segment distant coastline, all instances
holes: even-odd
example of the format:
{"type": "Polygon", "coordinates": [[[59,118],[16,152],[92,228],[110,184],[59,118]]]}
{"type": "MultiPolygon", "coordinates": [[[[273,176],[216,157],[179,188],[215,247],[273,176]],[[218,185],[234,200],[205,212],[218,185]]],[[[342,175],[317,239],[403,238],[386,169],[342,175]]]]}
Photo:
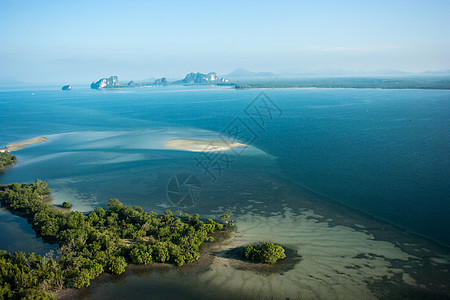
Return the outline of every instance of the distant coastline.
{"type": "Polygon", "coordinates": [[[442,89],[446,90],[450,89],[450,76],[444,77],[376,77],[354,77],[312,78],[286,79],[268,80],[259,80],[247,81],[241,80],[235,83],[235,89],[241,89],[270,88],[300,88],[304,89],[325,88],[343,88],[366,89],[442,89]]]}
{"type": "Polygon", "coordinates": [[[131,88],[165,86],[179,85],[188,86],[228,86],[237,89],[249,89],[272,88],[282,89],[287,88],[302,88],[306,89],[323,88],[350,88],[365,89],[369,88],[386,89],[450,89],[450,76],[411,76],[395,77],[391,76],[367,77],[313,77],[291,78],[287,77],[247,78],[241,77],[233,79],[234,78],[219,77],[214,71],[206,74],[200,73],[189,73],[183,79],[170,82],[164,77],[157,79],[152,82],[138,81],[120,82],[117,76],[112,76],[95,81],[89,86],[93,89],[101,90],[106,89],[131,88]]]}

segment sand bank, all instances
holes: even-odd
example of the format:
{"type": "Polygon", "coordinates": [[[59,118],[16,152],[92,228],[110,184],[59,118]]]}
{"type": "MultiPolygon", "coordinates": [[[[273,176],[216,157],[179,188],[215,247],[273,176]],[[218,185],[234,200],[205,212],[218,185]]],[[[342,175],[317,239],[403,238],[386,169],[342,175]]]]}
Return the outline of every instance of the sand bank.
{"type": "Polygon", "coordinates": [[[218,255],[215,257],[210,270],[200,275],[197,280],[218,293],[222,293],[228,298],[252,298],[256,295],[263,295],[269,299],[287,299],[376,299],[366,283],[373,280],[389,279],[399,273],[404,273],[404,283],[414,285],[414,279],[401,269],[394,269],[391,264],[391,260],[407,261],[414,258],[389,242],[375,240],[372,235],[344,226],[331,226],[312,211],[306,210],[295,212],[286,207],[284,213],[277,216],[266,217],[250,213],[244,215],[236,216],[237,228],[236,234],[225,246],[221,251],[260,241],[270,241],[282,244],[296,251],[301,256],[301,260],[290,270],[281,274],[264,275],[239,268],[239,261],[218,255]]]}
{"type": "Polygon", "coordinates": [[[9,144],[3,149],[1,150],[6,150],[10,152],[20,150],[34,144],[45,142],[49,141],[48,140],[47,138],[43,136],[39,136],[34,138],[18,142],[18,143],[9,144]]]}
{"type": "Polygon", "coordinates": [[[235,142],[229,142],[210,140],[203,140],[185,139],[180,138],[167,141],[164,144],[165,147],[171,149],[182,150],[194,152],[216,152],[229,150],[241,146],[245,146],[247,145],[235,142]]]}

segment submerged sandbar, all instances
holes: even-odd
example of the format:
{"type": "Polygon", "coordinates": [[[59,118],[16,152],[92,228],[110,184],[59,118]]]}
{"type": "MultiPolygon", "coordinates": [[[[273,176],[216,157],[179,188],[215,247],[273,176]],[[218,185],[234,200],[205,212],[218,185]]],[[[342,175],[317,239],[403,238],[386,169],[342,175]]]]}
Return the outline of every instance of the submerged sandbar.
{"type": "Polygon", "coordinates": [[[179,139],[175,139],[167,141],[164,144],[165,147],[171,149],[182,150],[194,152],[216,152],[230,150],[236,147],[243,146],[247,145],[235,142],[230,142],[211,140],[200,140],[177,138],[179,139]]]}
{"type": "Polygon", "coordinates": [[[6,151],[11,152],[15,151],[20,150],[34,144],[45,142],[49,141],[48,140],[47,138],[43,136],[39,136],[34,138],[18,142],[19,143],[14,143],[6,145],[6,147],[0,150],[2,152],[6,151]]]}

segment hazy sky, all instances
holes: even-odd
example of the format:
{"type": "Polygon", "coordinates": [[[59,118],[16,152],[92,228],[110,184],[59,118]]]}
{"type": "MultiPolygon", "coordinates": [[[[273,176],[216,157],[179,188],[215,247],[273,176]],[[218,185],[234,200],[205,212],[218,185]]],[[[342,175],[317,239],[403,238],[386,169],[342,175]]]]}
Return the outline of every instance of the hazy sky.
{"type": "Polygon", "coordinates": [[[13,78],[24,81],[65,83],[86,82],[114,74],[121,79],[142,79],[161,76],[180,77],[191,71],[228,73],[239,67],[257,71],[315,70],[324,68],[356,70],[396,69],[416,72],[420,71],[450,69],[450,1],[413,1],[380,0],[376,1],[260,1],[160,1],[91,1],[0,0],[0,78],[13,78]]]}

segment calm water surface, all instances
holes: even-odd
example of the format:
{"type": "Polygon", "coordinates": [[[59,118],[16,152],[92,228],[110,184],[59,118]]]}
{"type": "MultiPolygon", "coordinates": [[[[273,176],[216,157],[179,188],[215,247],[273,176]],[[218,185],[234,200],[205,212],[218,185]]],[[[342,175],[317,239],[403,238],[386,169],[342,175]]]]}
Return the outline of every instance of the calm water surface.
{"type": "MultiPolygon", "coordinates": [[[[0,145],[38,136],[65,133],[58,136],[49,136],[50,142],[37,145],[15,152],[20,161],[15,167],[0,175],[0,183],[32,181],[36,178],[48,181],[54,192],[55,203],[68,199],[80,210],[86,211],[116,197],[126,204],[140,205],[147,209],[161,211],[169,205],[166,195],[167,184],[171,177],[180,172],[192,173],[213,190],[222,190],[221,180],[240,170],[275,170],[294,184],[300,184],[333,199],[446,244],[450,244],[449,228],[450,162],[450,91],[428,90],[375,90],[339,89],[239,90],[205,87],[169,87],[96,91],[81,87],[68,92],[49,88],[0,91],[0,145]],[[215,182],[211,183],[212,176],[197,164],[198,155],[187,152],[164,149],[163,141],[174,138],[220,139],[233,126],[247,130],[242,138],[253,146],[238,154],[230,151],[227,155],[227,164],[220,173],[216,169],[215,182]],[[257,97],[263,91],[273,102],[264,98],[270,110],[257,97]],[[262,116],[251,115],[255,107],[259,107],[262,116]]],[[[220,206],[220,199],[207,199],[200,198],[194,210],[207,213],[211,207],[220,206]]],[[[234,182],[236,189],[244,188],[240,182],[234,182]]]]}

